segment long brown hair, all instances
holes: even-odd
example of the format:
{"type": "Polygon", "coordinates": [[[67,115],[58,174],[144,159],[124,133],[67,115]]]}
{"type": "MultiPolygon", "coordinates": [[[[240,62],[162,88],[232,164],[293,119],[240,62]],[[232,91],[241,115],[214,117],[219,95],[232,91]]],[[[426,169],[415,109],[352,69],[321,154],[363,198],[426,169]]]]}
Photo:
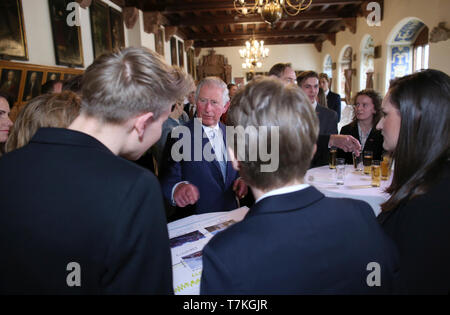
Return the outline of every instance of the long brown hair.
{"type": "Polygon", "coordinates": [[[428,192],[442,177],[449,162],[450,150],[450,77],[441,71],[433,70],[427,70],[395,80],[391,84],[388,96],[393,106],[399,110],[401,118],[401,123],[398,140],[393,156],[396,161],[392,183],[386,191],[391,194],[390,199],[381,205],[383,211],[393,210],[405,202],[428,192]]]}

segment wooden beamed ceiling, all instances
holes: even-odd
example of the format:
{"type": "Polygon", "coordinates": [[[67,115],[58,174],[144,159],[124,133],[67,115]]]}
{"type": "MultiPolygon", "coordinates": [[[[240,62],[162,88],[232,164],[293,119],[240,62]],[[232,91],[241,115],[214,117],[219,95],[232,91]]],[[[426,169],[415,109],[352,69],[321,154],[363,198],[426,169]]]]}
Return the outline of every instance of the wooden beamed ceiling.
{"type": "MultiPolygon", "coordinates": [[[[282,19],[272,27],[264,21],[259,14],[243,16],[236,13],[232,0],[111,0],[122,7],[135,7],[145,12],[159,12],[163,17],[161,25],[165,27],[177,27],[177,34],[185,40],[192,40],[195,47],[210,47],[241,46],[254,35],[255,39],[264,40],[267,45],[312,43],[317,44],[334,37],[336,33],[343,30],[347,27],[353,31],[356,26],[356,16],[367,15],[364,11],[369,1],[359,0],[313,0],[310,8],[295,16],[283,15],[282,19]]],[[[376,1],[383,5],[383,0],[376,1]]]]}

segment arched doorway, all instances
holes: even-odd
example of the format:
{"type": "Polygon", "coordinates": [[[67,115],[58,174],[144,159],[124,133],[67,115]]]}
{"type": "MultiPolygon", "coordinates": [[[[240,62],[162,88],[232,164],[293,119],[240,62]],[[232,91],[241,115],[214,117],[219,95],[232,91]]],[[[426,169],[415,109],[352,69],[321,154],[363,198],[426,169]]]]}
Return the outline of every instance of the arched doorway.
{"type": "Polygon", "coordinates": [[[342,100],[345,100],[349,104],[351,96],[351,74],[349,76],[349,72],[351,73],[352,65],[352,59],[353,51],[352,47],[348,45],[344,47],[341,51],[339,59],[339,69],[338,92],[341,96],[342,100]]]}
{"type": "Polygon", "coordinates": [[[374,69],[374,44],[373,39],[370,35],[366,35],[363,39],[361,44],[360,73],[360,82],[359,86],[360,90],[367,89],[374,89],[373,83],[374,69]]]}

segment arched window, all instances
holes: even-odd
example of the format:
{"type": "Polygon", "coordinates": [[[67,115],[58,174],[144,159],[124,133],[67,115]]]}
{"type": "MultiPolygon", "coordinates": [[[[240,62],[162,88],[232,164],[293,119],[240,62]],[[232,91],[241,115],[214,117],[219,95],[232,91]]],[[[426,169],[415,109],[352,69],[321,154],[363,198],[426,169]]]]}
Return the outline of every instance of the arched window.
{"type": "Polygon", "coordinates": [[[339,62],[339,81],[338,92],[341,96],[342,100],[346,98],[345,89],[346,81],[345,74],[345,70],[351,69],[352,63],[352,59],[353,51],[351,47],[347,45],[346,49],[345,47],[342,54],[341,52],[341,56],[339,62]]]}
{"type": "Polygon", "coordinates": [[[330,55],[327,55],[324,60],[323,69],[323,73],[326,73],[330,79],[331,77],[332,79],[332,59],[330,55]]]}
{"type": "Polygon", "coordinates": [[[361,48],[360,83],[359,85],[361,90],[368,88],[374,88],[373,85],[374,61],[374,47],[373,38],[369,35],[364,37],[362,43],[361,48]]]}
{"type": "Polygon", "coordinates": [[[407,75],[419,70],[428,68],[429,53],[428,38],[428,28],[423,22],[416,18],[410,17],[405,19],[398,23],[391,33],[388,39],[388,60],[386,76],[386,83],[385,90],[387,91],[390,80],[407,75]]]}

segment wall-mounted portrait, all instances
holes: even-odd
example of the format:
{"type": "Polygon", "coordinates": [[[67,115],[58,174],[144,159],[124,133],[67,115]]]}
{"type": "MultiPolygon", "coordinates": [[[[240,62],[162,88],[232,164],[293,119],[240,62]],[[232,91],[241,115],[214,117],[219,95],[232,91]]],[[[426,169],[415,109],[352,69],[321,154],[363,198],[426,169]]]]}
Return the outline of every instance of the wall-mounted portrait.
{"type": "Polygon", "coordinates": [[[155,35],[155,48],[156,52],[163,56],[164,56],[164,30],[161,28],[159,28],[157,33],[155,35]]]}
{"type": "Polygon", "coordinates": [[[13,97],[15,103],[16,101],[17,103],[19,96],[19,91],[21,78],[22,74],[22,70],[20,70],[4,68],[1,72],[0,85],[0,91],[5,92],[13,97]]]}
{"type": "Polygon", "coordinates": [[[91,31],[92,37],[92,41],[94,52],[94,60],[103,54],[111,51],[111,38],[109,18],[109,7],[104,3],[100,1],[96,0],[92,2],[90,8],[91,31]]]}
{"type": "Polygon", "coordinates": [[[171,57],[171,64],[174,65],[178,65],[177,45],[177,41],[173,36],[170,41],[171,57]]]}
{"type": "Polygon", "coordinates": [[[60,74],[62,73],[54,72],[47,72],[47,73],[46,77],[45,82],[53,80],[61,80],[62,75],[60,74]]]}
{"type": "Polygon", "coordinates": [[[123,20],[122,13],[110,7],[109,10],[110,10],[110,14],[111,36],[111,40],[112,50],[114,51],[119,50],[125,47],[124,24],[123,20]]]}
{"type": "Polygon", "coordinates": [[[39,71],[27,71],[22,101],[28,101],[35,97],[40,95],[43,77],[43,72],[39,71]]]}
{"type": "Polygon", "coordinates": [[[81,38],[81,31],[79,26],[69,26],[67,22],[67,15],[73,11],[66,11],[67,5],[71,0],[49,0],[50,17],[51,21],[56,61],[56,65],[64,65],[74,67],[83,67],[83,54],[81,38]]]}
{"type": "Polygon", "coordinates": [[[184,67],[184,45],[182,41],[178,41],[178,63],[180,67],[184,67]]]}
{"type": "Polygon", "coordinates": [[[0,3],[0,56],[2,55],[8,59],[28,60],[28,56],[25,29],[23,19],[22,5],[21,0],[2,0],[0,3]]]}

